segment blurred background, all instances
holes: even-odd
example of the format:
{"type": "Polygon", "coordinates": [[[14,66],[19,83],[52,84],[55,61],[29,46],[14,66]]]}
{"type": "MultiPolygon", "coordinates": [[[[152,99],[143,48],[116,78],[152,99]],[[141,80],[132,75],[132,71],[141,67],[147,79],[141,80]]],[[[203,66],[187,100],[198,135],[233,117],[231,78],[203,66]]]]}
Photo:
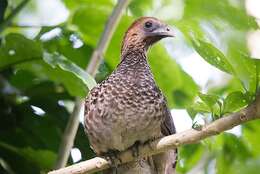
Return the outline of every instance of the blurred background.
{"type": "MultiPolygon", "coordinates": [[[[84,71],[89,63],[92,52],[96,47],[108,19],[118,0],[29,0],[0,0],[0,134],[0,173],[20,174],[45,173],[53,167],[56,160],[62,135],[74,106],[75,97],[83,98],[88,94],[89,78],[84,71]],[[15,8],[24,3],[20,9],[15,8]]],[[[253,100],[258,88],[260,64],[258,58],[260,58],[260,0],[131,0],[114,34],[95,77],[97,83],[106,78],[119,62],[122,37],[129,25],[140,16],[153,16],[165,21],[173,27],[177,37],[163,40],[149,50],[149,61],[157,83],[167,98],[178,132],[197,126],[203,125],[228,114],[237,111],[246,106],[253,100]]],[[[199,143],[181,147],[179,151],[178,174],[245,174],[258,174],[260,169],[260,121],[255,121],[237,127],[220,135],[206,139],[199,143]]],[[[90,148],[82,126],[83,113],[80,113],[80,124],[69,160],[68,165],[91,158],[95,155],[90,148]]]]}

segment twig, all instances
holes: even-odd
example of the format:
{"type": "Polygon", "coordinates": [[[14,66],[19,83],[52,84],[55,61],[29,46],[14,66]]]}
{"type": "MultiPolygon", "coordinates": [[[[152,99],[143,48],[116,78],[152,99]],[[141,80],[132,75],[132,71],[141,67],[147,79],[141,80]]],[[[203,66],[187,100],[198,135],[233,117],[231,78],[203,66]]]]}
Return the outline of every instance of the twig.
{"type": "MultiPolygon", "coordinates": [[[[93,76],[94,76],[100,63],[102,59],[103,53],[106,53],[105,52],[115,30],[121,18],[123,12],[127,6],[129,4],[130,0],[119,0],[112,13],[106,25],[104,32],[103,32],[98,44],[97,47],[92,54],[90,63],[89,64],[86,71],[93,76]]],[[[79,114],[84,101],[81,99],[77,98],[75,104],[74,108],[66,127],[60,146],[57,160],[55,165],[54,168],[57,169],[65,166],[68,160],[71,148],[72,148],[79,124],[79,114]]]]}
{"type": "MultiPolygon", "coordinates": [[[[164,137],[160,139],[154,141],[148,144],[146,144],[139,148],[139,152],[140,156],[138,157],[144,157],[156,154],[187,144],[191,144],[196,143],[208,137],[215,135],[232,128],[243,123],[260,118],[260,96],[258,96],[254,102],[244,109],[240,111],[221,118],[205,126],[199,131],[192,129],[187,130],[176,134],[164,137]]],[[[48,174],[81,174],[88,173],[88,174],[103,170],[109,167],[109,162],[103,158],[99,157],[95,157],[95,158],[76,164],[70,166],[59,170],[49,172],[48,174]]],[[[134,160],[131,149],[121,153],[118,156],[121,160],[122,163],[126,163],[134,160]]]]}
{"type": "Polygon", "coordinates": [[[30,0],[23,0],[11,13],[0,25],[0,34],[7,26],[8,28],[8,26],[12,21],[15,16],[16,18],[16,16],[23,8],[30,0]]]}

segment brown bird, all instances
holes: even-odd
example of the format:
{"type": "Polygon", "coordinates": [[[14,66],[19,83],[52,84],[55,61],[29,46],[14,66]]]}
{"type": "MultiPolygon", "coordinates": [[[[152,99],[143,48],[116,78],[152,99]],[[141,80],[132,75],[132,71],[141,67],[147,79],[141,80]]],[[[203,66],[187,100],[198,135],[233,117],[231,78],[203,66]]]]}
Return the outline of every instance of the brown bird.
{"type": "MultiPolygon", "coordinates": [[[[121,61],[117,67],[109,77],[90,91],[85,103],[85,129],[92,147],[97,155],[102,155],[117,151],[123,151],[134,146],[137,143],[141,144],[157,138],[175,133],[175,127],[165,98],[160,90],[157,86],[147,60],[146,52],[151,45],[163,38],[174,36],[172,31],[166,24],[155,18],[151,17],[142,17],[134,22],[127,31],[124,37],[121,52],[121,61]]],[[[174,173],[174,169],[176,164],[176,151],[172,150],[161,154],[152,156],[147,159],[139,159],[133,162],[118,166],[117,173],[121,174],[167,174],[174,173]]]]}

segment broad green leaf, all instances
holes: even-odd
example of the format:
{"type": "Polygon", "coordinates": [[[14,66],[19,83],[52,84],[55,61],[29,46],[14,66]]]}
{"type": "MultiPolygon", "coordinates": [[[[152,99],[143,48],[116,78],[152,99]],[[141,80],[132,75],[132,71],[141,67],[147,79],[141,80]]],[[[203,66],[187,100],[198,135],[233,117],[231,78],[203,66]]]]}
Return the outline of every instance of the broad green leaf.
{"type": "Polygon", "coordinates": [[[232,47],[230,49],[227,57],[232,66],[234,71],[234,75],[238,77],[236,78],[239,78],[243,85],[246,90],[252,93],[254,93],[256,92],[257,82],[257,75],[256,65],[253,59],[246,55],[246,53],[242,52],[239,51],[237,47],[231,45],[230,47],[232,47]]]}
{"type": "Polygon", "coordinates": [[[234,112],[242,108],[248,104],[248,101],[246,95],[239,91],[235,92],[233,92],[228,95],[225,99],[223,105],[224,109],[223,107],[223,113],[227,113],[234,112]]]}
{"type": "Polygon", "coordinates": [[[22,70],[17,70],[15,74],[12,76],[11,77],[9,82],[17,88],[26,90],[27,89],[31,87],[35,84],[38,83],[34,80],[38,77],[32,73],[28,71],[22,70]]]}
{"type": "Polygon", "coordinates": [[[226,72],[232,74],[234,70],[233,69],[231,65],[228,61],[224,54],[216,48],[211,44],[198,39],[190,38],[192,39],[192,43],[195,49],[201,57],[207,61],[207,62],[221,70],[226,72]]]}
{"type": "Polygon", "coordinates": [[[137,0],[132,0],[130,4],[129,3],[129,8],[134,15],[137,16],[144,16],[145,12],[152,8],[154,2],[150,0],[141,0],[143,1],[137,0]]]}
{"type": "Polygon", "coordinates": [[[197,113],[211,113],[212,111],[212,109],[207,105],[203,102],[197,101],[197,102],[193,104],[189,107],[188,108],[187,110],[190,116],[193,118],[195,117],[197,113]]]}
{"type": "Polygon", "coordinates": [[[202,29],[200,25],[199,26],[199,21],[195,19],[189,19],[185,20],[181,20],[173,23],[184,35],[186,40],[192,44],[192,39],[200,38],[201,39],[205,39],[205,34],[202,29]]]}
{"type": "Polygon", "coordinates": [[[180,147],[179,151],[178,158],[181,162],[177,162],[177,168],[178,172],[185,174],[186,173],[192,169],[199,161],[202,157],[204,152],[202,144],[189,144],[191,145],[187,145],[180,147]]]}
{"type": "MultiPolygon", "coordinates": [[[[79,35],[73,31],[69,30],[69,29],[64,27],[60,27],[61,31],[60,35],[62,35],[62,37],[58,36],[48,40],[44,40],[42,43],[43,49],[50,53],[58,52],[58,53],[63,55],[68,59],[72,61],[80,67],[85,69],[88,63],[93,50],[92,46],[87,45],[84,43],[79,35]]],[[[37,38],[41,38],[44,34],[47,34],[51,32],[56,29],[57,29],[56,25],[55,27],[43,27],[40,32],[37,36],[37,38]]]]}
{"type": "Polygon", "coordinates": [[[256,29],[257,28],[257,24],[254,18],[253,17],[248,15],[246,10],[244,6],[245,1],[238,1],[220,0],[222,1],[217,0],[213,0],[209,1],[205,0],[195,0],[197,1],[190,0],[186,0],[185,3],[184,15],[184,19],[196,18],[202,20],[209,20],[216,24],[221,25],[222,23],[222,28],[224,23],[220,21],[224,21],[228,23],[234,27],[240,29],[240,30],[244,30],[252,28],[256,29]],[[233,14],[238,14],[236,15],[231,15],[233,14]]]}
{"type": "Polygon", "coordinates": [[[79,0],[75,1],[71,0],[64,0],[65,5],[70,9],[71,9],[71,11],[80,7],[85,6],[99,7],[104,6],[110,6],[112,8],[115,3],[113,0],[100,0],[96,1],[90,0],[79,0]]]}
{"type": "Polygon", "coordinates": [[[221,84],[221,86],[217,86],[209,89],[208,92],[209,93],[214,94],[220,96],[224,96],[230,93],[238,91],[244,91],[244,90],[243,86],[241,82],[237,77],[233,76],[228,82],[228,83],[222,86],[221,84]]]}
{"type": "Polygon", "coordinates": [[[260,170],[260,159],[258,158],[256,159],[250,159],[245,162],[243,162],[236,164],[232,167],[234,171],[233,173],[236,174],[258,174],[260,170]]]}
{"type": "Polygon", "coordinates": [[[231,173],[233,174],[233,170],[234,171],[232,167],[237,163],[245,163],[245,162],[248,158],[252,157],[252,152],[251,154],[250,150],[246,144],[241,138],[229,133],[222,133],[221,135],[217,136],[217,140],[214,146],[218,146],[218,150],[217,148],[215,154],[217,154],[216,169],[219,174],[231,173]]]}
{"type": "Polygon", "coordinates": [[[86,44],[88,44],[94,46],[97,44],[98,39],[99,39],[104,28],[107,20],[112,9],[111,6],[102,5],[100,6],[93,6],[90,4],[86,5],[84,5],[77,9],[73,16],[72,17],[72,24],[76,26],[81,34],[86,44]]]}
{"type": "Polygon", "coordinates": [[[219,101],[219,97],[215,95],[209,94],[207,94],[199,93],[199,96],[201,100],[205,103],[211,108],[219,101]]]}
{"type": "Polygon", "coordinates": [[[259,124],[260,126],[260,122],[259,120],[255,120],[257,121],[247,123],[243,129],[243,138],[244,138],[246,143],[249,147],[251,149],[252,153],[255,157],[259,157],[260,153],[260,145],[259,147],[260,139],[255,137],[260,134],[260,129],[259,124]]]}
{"type": "Polygon", "coordinates": [[[83,83],[87,86],[89,90],[93,88],[96,84],[95,80],[87,73],[82,69],[75,64],[70,61],[63,56],[62,55],[54,54],[50,54],[46,52],[44,54],[44,60],[50,65],[54,68],[57,66],[62,69],[62,70],[67,71],[72,73],[80,79],[81,79],[83,83]]]}
{"type": "Polygon", "coordinates": [[[96,84],[93,78],[89,75],[82,69],[72,62],[63,56],[62,55],[54,54],[44,53],[44,61],[40,60],[28,63],[24,63],[16,66],[17,70],[24,70],[29,71],[36,75],[41,81],[48,79],[63,84],[70,94],[73,96],[85,97],[87,94],[88,90],[92,88],[96,84]]]}
{"type": "Polygon", "coordinates": [[[52,166],[56,158],[56,154],[55,153],[48,150],[36,150],[30,147],[20,148],[14,146],[9,144],[3,143],[5,142],[0,142],[0,147],[10,151],[24,158],[24,160],[26,160],[33,164],[38,166],[40,169],[48,171],[52,166]]]}
{"type": "Polygon", "coordinates": [[[199,93],[199,96],[202,101],[209,107],[212,114],[212,116],[219,116],[221,115],[221,111],[222,103],[220,101],[219,96],[211,94],[207,94],[199,93]]]}
{"type": "Polygon", "coordinates": [[[5,39],[0,48],[0,69],[2,69],[16,64],[37,59],[41,59],[42,55],[42,49],[40,43],[37,42],[26,38],[22,35],[18,34],[10,34],[5,37],[5,39]]]}

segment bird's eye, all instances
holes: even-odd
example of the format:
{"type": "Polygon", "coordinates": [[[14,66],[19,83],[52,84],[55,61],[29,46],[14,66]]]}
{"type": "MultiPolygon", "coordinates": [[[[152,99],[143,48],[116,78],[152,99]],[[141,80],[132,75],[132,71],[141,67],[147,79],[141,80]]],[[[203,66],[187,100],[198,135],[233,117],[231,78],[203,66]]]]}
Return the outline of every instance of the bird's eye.
{"type": "Polygon", "coordinates": [[[152,22],[149,22],[149,21],[145,23],[145,27],[147,28],[151,28],[152,26],[152,22]]]}

